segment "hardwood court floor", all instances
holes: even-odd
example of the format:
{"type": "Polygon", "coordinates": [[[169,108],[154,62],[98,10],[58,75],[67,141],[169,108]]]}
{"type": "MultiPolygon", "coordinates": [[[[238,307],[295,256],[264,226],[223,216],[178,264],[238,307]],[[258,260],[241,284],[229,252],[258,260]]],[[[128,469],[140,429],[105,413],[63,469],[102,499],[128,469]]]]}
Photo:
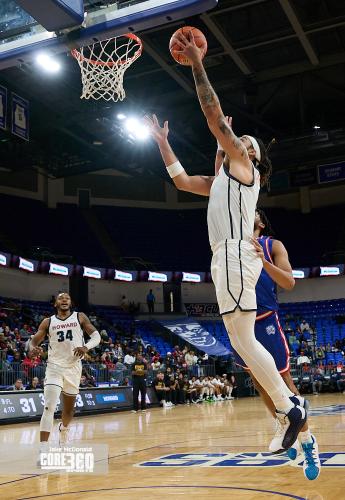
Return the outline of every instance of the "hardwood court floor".
{"type": "MultiPolygon", "coordinates": [[[[118,498],[125,499],[157,499],[170,498],[262,500],[304,499],[313,500],[345,500],[345,395],[310,396],[312,413],[318,413],[317,408],[324,407],[325,414],[310,416],[310,425],[318,440],[321,452],[328,452],[327,462],[333,466],[324,466],[318,481],[306,481],[301,467],[294,466],[283,457],[281,466],[271,466],[278,463],[255,454],[266,451],[272,432],[272,419],[264,408],[259,398],[247,398],[228,402],[178,407],[171,409],[153,409],[144,414],[121,413],[84,417],[75,420],[71,436],[73,444],[82,444],[84,440],[109,444],[109,471],[107,475],[78,475],[66,474],[56,475],[43,473],[39,476],[23,476],[13,465],[13,476],[0,476],[0,497],[7,500],[14,499],[42,498],[81,499],[85,500],[118,498]],[[177,454],[189,454],[189,461],[180,456],[164,460],[171,465],[160,466],[159,458],[177,454]],[[146,462],[146,466],[137,465],[146,462]]],[[[5,442],[11,449],[21,442],[33,443],[38,441],[38,423],[9,425],[0,427],[0,445],[5,442]]]]}

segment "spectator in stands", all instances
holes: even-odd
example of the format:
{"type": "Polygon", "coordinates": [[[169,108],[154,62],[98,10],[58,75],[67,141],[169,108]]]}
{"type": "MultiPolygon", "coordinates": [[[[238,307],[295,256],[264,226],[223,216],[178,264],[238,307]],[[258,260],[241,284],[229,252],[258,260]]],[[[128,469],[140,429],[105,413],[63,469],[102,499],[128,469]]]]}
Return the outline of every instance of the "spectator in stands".
{"type": "Polygon", "coordinates": [[[330,342],[328,342],[325,348],[326,353],[330,353],[332,350],[332,346],[330,342]]]}
{"type": "Polygon", "coordinates": [[[155,294],[154,296],[153,292],[151,288],[150,290],[146,297],[147,307],[148,305],[148,310],[149,314],[153,314],[154,312],[155,298],[155,294]]]}
{"type": "Polygon", "coordinates": [[[130,387],[131,386],[130,379],[127,377],[126,376],[123,380],[122,385],[128,387],[130,387]]]}
{"type": "Polygon", "coordinates": [[[191,351],[187,350],[187,351],[184,358],[188,369],[192,367],[196,364],[194,353],[194,351],[190,350],[191,351]]]}
{"type": "Polygon", "coordinates": [[[316,351],[315,355],[317,360],[320,361],[325,359],[325,355],[324,346],[319,346],[316,350],[316,351]]]}
{"type": "Polygon", "coordinates": [[[339,391],[345,394],[345,367],[343,367],[340,373],[338,373],[336,384],[339,391]]]}
{"type": "Polygon", "coordinates": [[[320,367],[316,367],[312,368],[311,374],[311,378],[313,393],[315,395],[317,395],[322,392],[322,387],[325,380],[324,374],[324,370],[319,366],[320,367]]]}
{"type": "Polygon", "coordinates": [[[161,363],[157,357],[155,356],[154,355],[154,360],[151,365],[152,370],[155,371],[159,371],[161,368],[161,363]]]}
{"type": "Polygon", "coordinates": [[[169,387],[170,391],[170,400],[173,406],[175,406],[178,402],[178,384],[177,380],[174,375],[175,374],[171,374],[169,377],[168,384],[165,384],[169,387]]]}
{"type": "Polygon", "coordinates": [[[38,377],[34,377],[30,380],[32,381],[28,383],[26,387],[26,390],[38,390],[43,389],[43,386],[40,384],[39,379],[38,377]]]}
{"type": "Polygon", "coordinates": [[[158,372],[154,380],[153,379],[152,385],[155,390],[157,397],[158,400],[161,406],[166,407],[170,407],[173,405],[170,401],[170,388],[165,385],[164,378],[164,373],[160,371],[161,372],[158,372]]]}
{"type": "Polygon", "coordinates": [[[135,356],[134,356],[132,351],[131,350],[125,355],[124,362],[125,366],[128,368],[130,368],[135,361],[135,356]]]}
{"type": "Polygon", "coordinates": [[[166,368],[174,368],[176,363],[174,357],[173,357],[171,352],[167,352],[167,353],[164,364],[165,364],[166,368]]]}
{"type": "Polygon", "coordinates": [[[13,386],[12,385],[12,390],[15,391],[21,391],[25,390],[25,388],[24,386],[21,378],[17,378],[13,386]]]}
{"type": "Polygon", "coordinates": [[[310,326],[308,322],[307,322],[304,318],[299,326],[301,333],[303,333],[305,331],[309,332],[310,330],[310,326]]]}
{"type": "Polygon", "coordinates": [[[120,307],[124,312],[128,312],[129,308],[129,301],[128,299],[124,294],[121,299],[120,307]]]}
{"type": "Polygon", "coordinates": [[[180,372],[179,372],[176,379],[177,381],[177,385],[176,389],[177,393],[177,404],[185,404],[186,402],[186,395],[188,388],[188,380],[185,380],[182,373],[180,372]]]}
{"type": "Polygon", "coordinates": [[[311,361],[309,357],[307,356],[306,355],[304,351],[301,351],[300,354],[297,359],[297,366],[299,366],[305,364],[311,364],[311,361]]]}
{"type": "Polygon", "coordinates": [[[123,351],[120,342],[117,341],[112,349],[112,350],[114,357],[118,359],[123,358],[123,351]]]}
{"type": "Polygon", "coordinates": [[[144,412],[146,411],[146,385],[147,367],[147,363],[145,359],[140,354],[136,353],[134,362],[131,367],[132,378],[133,388],[133,412],[137,412],[139,409],[139,392],[141,397],[141,411],[144,412]]]}

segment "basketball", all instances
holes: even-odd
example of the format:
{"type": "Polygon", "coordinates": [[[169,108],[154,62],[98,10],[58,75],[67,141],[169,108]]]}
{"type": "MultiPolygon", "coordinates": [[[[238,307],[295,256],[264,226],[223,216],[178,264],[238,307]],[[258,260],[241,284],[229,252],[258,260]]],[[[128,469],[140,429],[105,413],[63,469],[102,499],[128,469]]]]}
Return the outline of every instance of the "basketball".
{"type": "Polygon", "coordinates": [[[190,62],[188,58],[182,54],[177,53],[181,50],[181,47],[176,39],[180,33],[184,34],[187,38],[192,31],[194,38],[195,42],[198,47],[202,49],[202,58],[204,57],[207,51],[207,41],[203,33],[198,29],[194,27],[189,26],[185,26],[177,30],[172,36],[170,40],[169,46],[170,52],[175,61],[182,65],[189,66],[190,62]]]}

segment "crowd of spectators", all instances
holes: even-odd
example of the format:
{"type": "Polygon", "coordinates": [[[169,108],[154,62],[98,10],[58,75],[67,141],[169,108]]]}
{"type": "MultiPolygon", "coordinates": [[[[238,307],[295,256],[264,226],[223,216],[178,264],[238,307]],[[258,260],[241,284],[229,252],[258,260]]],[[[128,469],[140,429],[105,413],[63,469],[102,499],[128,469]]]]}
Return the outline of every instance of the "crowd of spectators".
{"type": "Polygon", "coordinates": [[[175,371],[171,368],[167,368],[166,372],[159,371],[152,382],[152,386],[155,390],[156,394],[161,406],[166,407],[171,407],[180,404],[197,404],[197,403],[233,400],[234,398],[233,394],[237,387],[235,378],[233,374],[227,374],[211,376],[194,376],[190,377],[178,368],[175,371]]]}
{"type": "MultiPolygon", "coordinates": [[[[205,366],[209,363],[207,354],[197,353],[186,346],[182,348],[178,346],[163,356],[154,345],[146,344],[136,333],[136,324],[134,320],[126,329],[121,322],[113,325],[106,323],[93,312],[89,314],[90,320],[100,332],[101,340],[99,346],[86,354],[83,363],[83,372],[81,382],[81,387],[90,387],[95,386],[100,382],[130,385],[130,370],[135,358],[135,353],[140,353],[146,360],[150,375],[149,384],[159,371],[165,372],[168,368],[174,371],[179,370],[188,376],[205,374],[205,366]]],[[[35,313],[29,308],[12,301],[2,302],[0,309],[0,370],[2,379],[0,383],[2,387],[12,387],[16,379],[21,380],[24,388],[28,388],[30,380],[37,377],[40,387],[42,386],[47,358],[47,347],[43,343],[44,353],[39,357],[32,358],[27,355],[30,340],[37,330],[38,326],[43,319],[51,315],[51,310],[40,314],[35,313]]]]}
{"type": "Polygon", "coordinates": [[[326,353],[340,353],[345,357],[345,337],[341,339],[335,339],[333,343],[329,342],[324,345],[320,345],[318,341],[318,333],[316,328],[314,325],[310,325],[304,318],[295,329],[291,326],[290,321],[286,321],[284,327],[284,331],[290,350],[291,355],[297,356],[298,364],[306,363],[311,364],[315,362],[322,362],[326,360],[326,353]]]}

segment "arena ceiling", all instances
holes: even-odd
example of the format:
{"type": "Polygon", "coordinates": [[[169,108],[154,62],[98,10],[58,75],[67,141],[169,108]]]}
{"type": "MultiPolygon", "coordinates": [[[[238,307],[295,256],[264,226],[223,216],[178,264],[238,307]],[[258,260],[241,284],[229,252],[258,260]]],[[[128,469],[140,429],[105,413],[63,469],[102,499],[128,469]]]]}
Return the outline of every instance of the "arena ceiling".
{"type": "Polygon", "coordinates": [[[58,75],[43,75],[32,63],[0,71],[0,83],[31,101],[31,139],[29,143],[16,139],[9,133],[1,133],[1,167],[11,170],[39,168],[53,178],[112,167],[137,176],[165,175],[157,149],[152,143],[130,145],[120,135],[116,118],[118,112],[143,114],[155,112],[162,120],[169,120],[172,145],[189,172],[211,174],[216,142],[209,132],[197,101],[190,69],[177,65],[169,55],[168,44],[172,33],[184,24],[198,27],[206,34],[209,47],[205,62],[210,80],[218,93],[224,112],[233,116],[233,126],[236,134],[249,133],[261,137],[268,142],[275,136],[277,143],[272,152],[275,170],[341,159],[345,156],[345,2],[336,0],[220,0],[217,9],[200,16],[140,33],[144,43],[144,55],[126,72],[125,81],[127,99],[119,104],[84,101],[79,99],[81,86],[79,68],[71,56],[59,55],[64,70],[58,75]]]}

